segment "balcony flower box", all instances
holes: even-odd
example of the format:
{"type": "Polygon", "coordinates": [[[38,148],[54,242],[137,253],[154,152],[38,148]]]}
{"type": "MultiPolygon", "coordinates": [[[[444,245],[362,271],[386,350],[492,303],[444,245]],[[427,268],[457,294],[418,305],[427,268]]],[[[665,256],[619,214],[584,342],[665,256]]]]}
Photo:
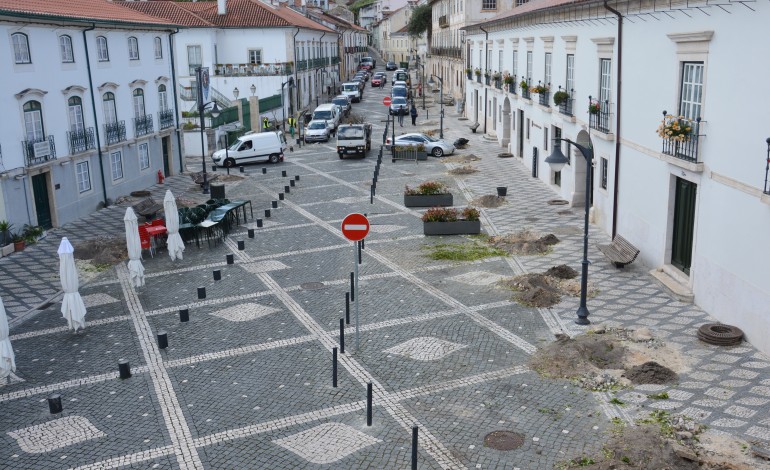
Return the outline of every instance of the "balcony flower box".
{"type": "Polygon", "coordinates": [[[422,183],[415,188],[406,187],[404,193],[404,203],[405,207],[444,207],[453,205],[453,195],[449,192],[443,183],[436,181],[428,181],[422,183]]]}
{"type": "Polygon", "coordinates": [[[467,207],[459,215],[457,210],[453,208],[447,208],[435,207],[428,210],[422,217],[424,228],[424,234],[429,236],[436,235],[447,235],[480,234],[480,227],[479,212],[475,208],[467,207]]]}

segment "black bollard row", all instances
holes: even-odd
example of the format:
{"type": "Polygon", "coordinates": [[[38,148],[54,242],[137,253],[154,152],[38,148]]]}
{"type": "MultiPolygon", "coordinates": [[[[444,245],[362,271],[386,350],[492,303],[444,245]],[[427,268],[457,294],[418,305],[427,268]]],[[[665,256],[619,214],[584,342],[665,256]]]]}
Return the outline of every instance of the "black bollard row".
{"type": "Polygon", "coordinates": [[[118,362],[119,374],[119,379],[127,379],[131,377],[130,365],[128,360],[124,359],[120,359],[118,362]]]}
{"type": "Polygon", "coordinates": [[[278,194],[279,198],[279,200],[284,200],[285,198],[285,196],[283,192],[282,192],[278,194]]]}
{"type": "Polygon", "coordinates": [[[290,193],[290,187],[292,186],[284,186],[284,193],[290,193]]]}
{"type": "Polygon", "coordinates": [[[159,349],[164,349],[168,347],[168,337],[167,332],[163,331],[159,331],[157,335],[157,340],[159,349]]]}
{"type": "Polygon", "coordinates": [[[187,309],[180,309],[179,312],[180,322],[188,322],[189,320],[189,310],[187,309]]]}
{"type": "Polygon", "coordinates": [[[362,264],[362,249],[361,242],[360,240],[357,244],[358,256],[358,263],[359,265],[362,264]]]}
{"type": "Polygon", "coordinates": [[[290,186],[293,187],[295,186],[295,180],[290,180],[290,186]]]}
{"type": "Polygon", "coordinates": [[[277,208],[278,206],[278,202],[277,200],[273,200],[272,202],[271,200],[271,207],[273,208],[277,208]]]}
{"type": "Polygon", "coordinates": [[[48,397],[48,402],[50,414],[54,414],[61,413],[63,410],[62,402],[62,398],[60,394],[53,394],[48,397]]]}
{"type": "Polygon", "coordinates": [[[221,270],[213,270],[213,277],[214,281],[218,281],[221,280],[221,270]]]}
{"type": "Polygon", "coordinates": [[[198,287],[197,290],[198,299],[205,299],[206,297],[206,288],[204,287],[198,287]]]}

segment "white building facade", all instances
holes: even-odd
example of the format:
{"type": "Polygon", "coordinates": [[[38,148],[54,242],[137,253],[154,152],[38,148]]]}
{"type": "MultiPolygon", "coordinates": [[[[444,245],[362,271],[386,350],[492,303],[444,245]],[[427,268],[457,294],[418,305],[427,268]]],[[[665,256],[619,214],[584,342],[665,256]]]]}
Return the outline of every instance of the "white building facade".
{"type": "Polygon", "coordinates": [[[770,190],[765,183],[769,134],[762,119],[746,117],[748,109],[766,109],[770,102],[766,93],[733,93],[736,69],[749,89],[760,90],[766,64],[753,59],[746,44],[761,44],[770,10],[768,5],[714,7],[705,3],[691,4],[710,13],[694,15],[677,8],[654,11],[621,2],[612,11],[595,2],[584,8],[533,1],[467,31],[468,60],[473,70],[466,78],[467,116],[480,124],[479,129],[517,157],[539,179],[574,206],[583,206],[586,170],[592,173],[591,205],[592,221],[610,236],[621,235],[641,250],[639,259],[678,299],[695,303],[721,322],[741,327],[753,345],[770,354],[770,284],[762,274],[770,263],[770,250],[763,248],[770,226],[770,190]],[[571,163],[556,174],[544,162],[558,137],[574,140],[590,137],[594,151],[594,166],[589,170],[582,155],[566,143],[559,144],[571,163]],[[688,134],[679,139],[658,135],[664,112],[681,117],[679,130],[668,121],[671,132],[688,134]]]}

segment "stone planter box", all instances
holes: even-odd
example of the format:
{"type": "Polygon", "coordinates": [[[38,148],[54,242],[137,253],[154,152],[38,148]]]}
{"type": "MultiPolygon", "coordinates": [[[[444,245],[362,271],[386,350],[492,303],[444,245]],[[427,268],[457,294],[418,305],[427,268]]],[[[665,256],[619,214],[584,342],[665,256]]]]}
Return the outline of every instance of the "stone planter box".
{"type": "Polygon", "coordinates": [[[450,235],[473,234],[480,234],[480,220],[475,221],[459,220],[452,222],[424,222],[424,235],[450,235]]]}
{"type": "Polygon", "coordinates": [[[429,195],[404,195],[404,207],[434,207],[438,206],[445,207],[453,205],[453,196],[450,192],[445,194],[429,195]]]}
{"type": "Polygon", "coordinates": [[[14,252],[15,248],[13,243],[9,243],[8,245],[2,247],[2,254],[3,256],[7,256],[14,252]]]}

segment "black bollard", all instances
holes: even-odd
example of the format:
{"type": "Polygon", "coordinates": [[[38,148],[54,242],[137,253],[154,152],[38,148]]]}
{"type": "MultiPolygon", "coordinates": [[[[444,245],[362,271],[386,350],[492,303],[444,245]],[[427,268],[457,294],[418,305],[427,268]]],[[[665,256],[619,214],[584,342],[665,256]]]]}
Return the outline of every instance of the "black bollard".
{"type": "Polygon", "coordinates": [[[228,265],[230,265],[234,264],[234,255],[232,254],[227,254],[226,257],[226,261],[228,265]]]}
{"type": "Polygon", "coordinates": [[[360,240],[357,244],[358,254],[358,263],[359,265],[362,264],[362,251],[361,242],[360,240]]]}
{"type": "Polygon", "coordinates": [[[214,270],[213,273],[213,278],[216,282],[217,281],[221,280],[221,270],[214,270]]]}
{"type": "Polygon", "coordinates": [[[282,174],[281,172],[282,177],[287,177],[287,172],[286,170],[282,170],[282,174]]]}
{"type": "Polygon", "coordinates": [[[198,287],[197,290],[198,299],[205,299],[206,297],[206,288],[204,287],[198,287]]]}
{"type": "Polygon", "coordinates": [[[168,347],[168,337],[167,332],[163,331],[159,331],[157,335],[157,340],[159,349],[164,349],[168,347]]]}
{"type": "Polygon", "coordinates": [[[334,347],[333,350],[333,383],[333,387],[337,388],[337,384],[338,358],[338,351],[337,347],[334,347]]]}
{"type": "Polygon", "coordinates": [[[245,173],[245,168],[242,166],[240,166],[239,169],[240,173],[245,173]]]}
{"type": "Polygon", "coordinates": [[[340,352],[344,354],[345,352],[344,331],[344,319],[340,319],[340,352]]]}
{"type": "Polygon", "coordinates": [[[290,193],[290,186],[284,186],[284,193],[290,193]]]}
{"type": "Polygon", "coordinates": [[[365,239],[362,239],[361,242],[361,249],[365,249],[365,239]]]}
{"type": "Polygon", "coordinates": [[[284,200],[285,198],[285,196],[283,192],[282,192],[278,194],[279,198],[279,200],[284,200]]]}
{"type": "Polygon", "coordinates": [[[257,219],[256,223],[258,228],[262,228],[263,227],[263,223],[262,219],[257,219]]]}
{"type": "Polygon", "coordinates": [[[368,381],[367,386],[367,426],[371,426],[372,424],[372,383],[368,381]]]}
{"type": "Polygon", "coordinates": [[[131,377],[130,365],[128,360],[124,359],[120,359],[118,362],[119,374],[119,379],[127,379],[131,377]]]}
{"type": "Polygon", "coordinates": [[[274,200],[272,201],[271,202],[271,207],[273,208],[277,208],[278,206],[278,201],[274,200]]]}
{"type": "Polygon", "coordinates": [[[237,242],[238,250],[243,251],[245,248],[245,241],[241,240],[238,240],[237,242]]]}
{"type": "Polygon", "coordinates": [[[346,305],[345,316],[346,324],[350,324],[350,293],[347,291],[345,295],[346,299],[345,298],[346,305]]]}
{"type": "Polygon", "coordinates": [[[354,273],[350,271],[350,299],[351,301],[355,301],[355,297],[354,280],[354,273]]]}
{"type": "Polygon", "coordinates": [[[374,192],[374,187],[372,186],[370,186],[370,204],[373,204],[374,192]]]}
{"type": "Polygon", "coordinates": [[[48,402],[50,414],[54,414],[61,413],[63,410],[61,395],[59,394],[53,394],[48,397],[48,402]]]}
{"type": "Polygon", "coordinates": [[[180,322],[188,322],[189,320],[189,310],[187,309],[181,309],[179,310],[180,322]]]}
{"type": "Polygon", "coordinates": [[[249,228],[247,232],[249,238],[253,239],[255,236],[255,234],[254,229],[249,228]]]}
{"type": "Polygon", "coordinates": [[[298,181],[300,180],[300,175],[295,175],[295,180],[298,181]]]}
{"type": "Polygon", "coordinates": [[[212,165],[211,167],[211,171],[214,172],[218,171],[217,170],[217,166],[216,165],[212,165]]]}
{"type": "MultiPolygon", "coordinates": [[[[265,218],[269,218],[271,216],[271,212],[270,209],[266,209],[265,212],[265,218]]],[[[277,202],[276,203],[277,205],[277,202]]]]}
{"type": "Polygon", "coordinates": [[[412,452],[411,469],[416,470],[417,468],[418,434],[418,426],[412,426],[412,452]]]}
{"type": "Polygon", "coordinates": [[[295,186],[295,180],[290,180],[290,186],[293,187],[295,186]]]}
{"type": "Polygon", "coordinates": [[[267,173],[267,168],[263,167],[262,169],[262,173],[265,174],[267,173]]]}

